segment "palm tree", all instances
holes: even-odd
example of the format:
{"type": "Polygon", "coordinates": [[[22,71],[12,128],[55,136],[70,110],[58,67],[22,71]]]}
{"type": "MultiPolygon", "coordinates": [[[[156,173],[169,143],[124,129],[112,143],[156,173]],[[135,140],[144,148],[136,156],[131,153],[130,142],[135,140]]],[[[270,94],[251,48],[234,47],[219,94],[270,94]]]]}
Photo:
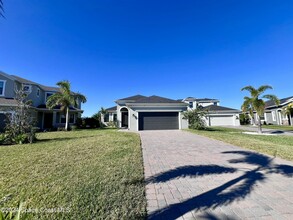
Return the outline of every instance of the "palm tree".
{"type": "Polygon", "coordinates": [[[282,112],[284,115],[288,115],[289,119],[290,125],[293,126],[292,121],[293,107],[293,102],[291,103],[290,103],[286,106],[282,108],[282,112]]]}
{"type": "Polygon", "coordinates": [[[244,102],[242,106],[246,106],[249,104],[251,107],[251,111],[256,111],[257,115],[258,123],[258,133],[262,133],[262,126],[260,117],[264,115],[265,105],[265,101],[262,99],[266,99],[274,101],[276,105],[279,105],[279,99],[274,95],[269,94],[265,95],[263,95],[260,99],[260,97],[266,90],[271,89],[272,89],[272,87],[268,85],[263,85],[258,88],[257,89],[251,86],[247,86],[241,89],[241,91],[242,91],[246,90],[250,92],[250,96],[252,97],[244,97],[244,102]]]}
{"type": "Polygon", "coordinates": [[[254,111],[252,103],[252,98],[245,96],[244,99],[244,101],[241,107],[242,111],[244,112],[248,112],[251,118],[253,126],[256,126],[254,115],[254,111]]]}
{"type": "Polygon", "coordinates": [[[3,17],[4,19],[4,13],[3,2],[4,1],[0,0],[0,17],[3,17]]]}
{"type": "Polygon", "coordinates": [[[48,108],[52,109],[56,106],[61,106],[60,110],[64,112],[66,116],[65,130],[67,131],[68,130],[69,120],[69,110],[70,106],[78,107],[78,102],[80,102],[85,103],[87,100],[85,96],[79,93],[75,93],[71,92],[71,85],[69,81],[65,80],[66,81],[61,81],[56,84],[59,88],[59,92],[58,92],[54,94],[49,97],[46,104],[47,104],[48,108]]]}

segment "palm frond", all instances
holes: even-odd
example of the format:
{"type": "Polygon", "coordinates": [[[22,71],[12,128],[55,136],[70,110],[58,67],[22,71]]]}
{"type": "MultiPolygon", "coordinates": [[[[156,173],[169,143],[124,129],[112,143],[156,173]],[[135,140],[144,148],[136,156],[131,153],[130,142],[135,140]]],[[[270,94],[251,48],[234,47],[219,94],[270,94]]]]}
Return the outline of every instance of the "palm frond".
{"type": "Polygon", "coordinates": [[[265,107],[265,102],[261,99],[255,99],[253,102],[253,104],[254,108],[259,116],[263,116],[265,107]]]}
{"type": "Polygon", "coordinates": [[[3,1],[1,0],[0,1],[0,16],[4,18],[5,18],[4,13],[3,1]]]}
{"type": "Polygon", "coordinates": [[[251,93],[256,90],[254,87],[249,85],[250,86],[246,86],[241,89],[241,91],[247,90],[248,91],[251,93]]]}
{"type": "Polygon", "coordinates": [[[60,87],[61,93],[70,93],[71,91],[70,92],[71,87],[71,83],[67,80],[65,80],[61,81],[57,82],[57,83],[56,85],[60,87]]]}
{"type": "Polygon", "coordinates": [[[253,99],[249,97],[245,96],[244,99],[244,101],[241,107],[242,111],[245,112],[250,111],[252,109],[252,105],[253,99]]]}
{"type": "Polygon", "coordinates": [[[264,95],[263,98],[268,99],[274,101],[274,102],[277,106],[280,105],[280,101],[277,97],[277,96],[270,94],[266,94],[268,95],[264,95]]]}
{"type": "Polygon", "coordinates": [[[261,86],[257,89],[257,90],[259,94],[260,95],[265,92],[265,91],[269,89],[273,89],[272,86],[268,85],[263,85],[261,86]]]}
{"type": "Polygon", "coordinates": [[[52,95],[48,98],[46,103],[47,107],[51,109],[58,105],[60,105],[62,101],[62,94],[60,93],[56,93],[52,95]]]}
{"type": "Polygon", "coordinates": [[[258,90],[254,88],[255,87],[248,85],[250,86],[246,86],[241,89],[241,91],[245,91],[243,90],[249,91],[252,97],[257,97],[258,95],[258,90]]]}
{"type": "Polygon", "coordinates": [[[80,93],[76,93],[74,94],[74,98],[77,102],[77,100],[83,103],[87,102],[87,100],[86,96],[85,96],[80,93]]]}

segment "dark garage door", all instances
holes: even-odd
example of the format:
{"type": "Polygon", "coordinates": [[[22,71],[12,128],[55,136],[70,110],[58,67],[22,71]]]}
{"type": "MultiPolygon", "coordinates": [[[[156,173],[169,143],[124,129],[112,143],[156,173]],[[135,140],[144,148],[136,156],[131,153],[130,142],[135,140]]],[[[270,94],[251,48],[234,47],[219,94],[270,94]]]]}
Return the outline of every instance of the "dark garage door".
{"type": "Polygon", "coordinates": [[[139,130],[162,130],[175,129],[179,129],[178,114],[178,112],[140,112],[139,115],[139,130]]]}

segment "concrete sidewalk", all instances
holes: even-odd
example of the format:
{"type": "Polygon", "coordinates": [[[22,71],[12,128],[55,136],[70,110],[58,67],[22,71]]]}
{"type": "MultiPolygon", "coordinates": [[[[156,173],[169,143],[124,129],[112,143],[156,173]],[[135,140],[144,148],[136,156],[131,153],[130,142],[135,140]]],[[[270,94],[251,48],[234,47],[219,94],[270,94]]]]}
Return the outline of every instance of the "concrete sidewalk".
{"type": "Polygon", "coordinates": [[[146,191],[149,219],[279,219],[293,219],[293,163],[253,152],[218,141],[183,131],[174,130],[172,131],[144,131],[140,133],[142,144],[146,183],[146,191]]]}
{"type": "MultiPolygon", "coordinates": [[[[263,133],[266,134],[284,135],[286,135],[293,136],[293,131],[288,131],[273,129],[262,128],[263,133]]],[[[258,127],[256,126],[221,126],[219,127],[224,127],[237,129],[249,131],[256,132],[258,132],[258,127]]]]}

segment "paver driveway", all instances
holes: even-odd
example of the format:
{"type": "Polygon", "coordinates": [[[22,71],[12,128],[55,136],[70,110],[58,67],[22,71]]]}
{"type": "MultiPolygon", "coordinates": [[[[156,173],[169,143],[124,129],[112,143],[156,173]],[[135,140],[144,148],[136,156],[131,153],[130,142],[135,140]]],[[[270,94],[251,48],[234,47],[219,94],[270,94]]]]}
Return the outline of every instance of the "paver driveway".
{"type": "Polygon", "coordinates": [[[148,213],[150,219],[273,219],[293,219],[293,163],[250,151],[221,142],[187,132],[174,130],[172,131],[146,131],[140,132],[142,143],[146,183],[146,194],[148,202],[148,213]]]}

